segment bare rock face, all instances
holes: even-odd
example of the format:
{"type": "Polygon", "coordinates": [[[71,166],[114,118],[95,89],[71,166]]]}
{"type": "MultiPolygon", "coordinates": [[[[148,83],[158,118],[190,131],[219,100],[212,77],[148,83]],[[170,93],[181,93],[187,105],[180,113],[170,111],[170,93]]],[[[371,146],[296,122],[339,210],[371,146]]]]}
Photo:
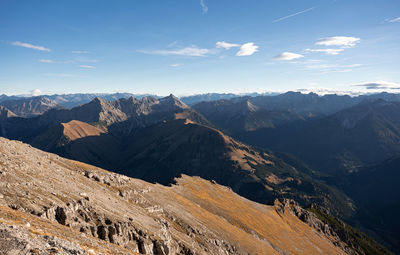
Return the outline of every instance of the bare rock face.
{"type": "Polygon", "coordinates": [[[335,233],[330,229],[328,225],[325,224],[317,218],[317,216],[311,212],[308,211],[299,206],[299,204],[295,201],[291,199],[277,199],[275,202],[276,209],[279,213],[283,213],[287,210],[292,213],[296,216],[301,220],[318,231],[327,235],[335,235],[335,233]]]}
{"type": "Polygon", "coordinates": [[[29,228],[25,227],[17,226],[9,226],[1,223],[0,228],[0,250],[2,254],[16,255],[19,254],[82,254],[89,254],[79,244],[58,238],[59,237],[44,235],[38,238],[32,239],[30,233],[29,228]]]}
{"type": "MultiPolygon", "coordinates": [[[[0,138],[0,229],[0,250],[8,254],[160,254],[343,254],[346,252],[333,244],[332,237],[328,232],[318,232],[301,221],[286,209],[293,206],[283,206],[283,211],[278,213],[275,207],[259,204],[240,197],[230,189],[197,177],[182,176],[176,180],[176,185],[169,187],[150,183],[116,174],[79,162],[68,160],[52,154],[43,152],[23,143],[0,138]]],[[[301,211],[295,208],[294,212],[301,211]]]]}

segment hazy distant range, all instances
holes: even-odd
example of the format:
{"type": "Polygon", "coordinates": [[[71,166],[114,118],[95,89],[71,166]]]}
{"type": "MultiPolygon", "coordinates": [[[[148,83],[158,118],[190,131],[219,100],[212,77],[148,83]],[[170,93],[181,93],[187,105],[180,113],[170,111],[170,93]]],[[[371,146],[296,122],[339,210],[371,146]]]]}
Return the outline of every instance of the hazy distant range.
{"type": "MultiPolygon", "coordinates": [[[[146,96],[152,96],[156,98],[160,98],[160,96],[149,94],[120,93],[76,93],[74,94],[65,94],[41,95],[45,97],[56,102],[60,105],[67,108],[71,108],[79,105],[87,103],[93,100],[94,98],[99,97],[108,101],[113,101],[117,99],[133,97],[140,99],[146,96]]],[[[199,94],[188,96],[183,96],[179,98],[186,104],[190,106],[203,101],[214,101],[224,99],[230,99],[243,96],[252,97],[264,95],[277,95],[281,93],[248,93],[244,94],[222,93],[207,93],[205,94],[199,94]]],[[[18,95],[14,95],[10,96],[3,94],[0,97],[0,102],[19,99],[24,98],[29,98],[33,96],[18,95]]]]}

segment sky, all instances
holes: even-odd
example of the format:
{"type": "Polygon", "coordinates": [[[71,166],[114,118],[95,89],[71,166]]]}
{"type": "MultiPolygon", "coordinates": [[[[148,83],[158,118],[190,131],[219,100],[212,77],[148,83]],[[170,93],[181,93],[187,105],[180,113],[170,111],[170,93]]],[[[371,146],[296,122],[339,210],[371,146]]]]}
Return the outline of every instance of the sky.
{"type": "Polygon", "coordinates": [[[166,95],[172,93],[178,96],[212,92],[223,93],[275,92],[294,91],[325,93],[345,93],[400,92],[400,0],[189,0],[35,0],[0,0],[0,94],[14,95],[18,94],[103,93],[124,92],[166,95]]]}

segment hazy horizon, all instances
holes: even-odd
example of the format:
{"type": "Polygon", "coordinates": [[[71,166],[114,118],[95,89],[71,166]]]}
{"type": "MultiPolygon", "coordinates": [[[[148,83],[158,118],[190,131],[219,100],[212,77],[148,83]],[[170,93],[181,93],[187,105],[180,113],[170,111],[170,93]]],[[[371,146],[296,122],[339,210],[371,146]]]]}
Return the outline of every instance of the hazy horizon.
{"type": "Polygon", "coordinates": [[[364,95],[370,95],[384,93],[396,94],[400,94],[400,90],[399,92],[376,91],[374,92],[368,91],[364,92],[358,91],[345,91],[317,90],[307,90],[299,89],[297,90],[278,91],[252,92],[244,92],[240,93],[230,92],[209,92],[203,93],[183,94],[179,94],[169,93],[165,94],[149,93],[138,93],[126,91],[108,92],[83,92],[61,93],[51,93],[45,94],[41,92],[30,93],[20,94],[11,94],[1,93],[0,96],[3,95],[10,97],[30,97],[47,96],[64,95],[87,94],[107,95],[120,94],[131,94],[139,96],[149,96],[166,97],[170,95],[173,95],[180,98],[183,97],[199,96],[204,95],[213,95],[211,94],[220,95],[230,95],[230,94],[238,96],[259,95],[271,95],[271,96],[283,94],[291,92],[304,94],[308,94],[313,93],[319,96],[330,95],[339,95],[337,96],[347,95],[353,97],[364,95]]]}

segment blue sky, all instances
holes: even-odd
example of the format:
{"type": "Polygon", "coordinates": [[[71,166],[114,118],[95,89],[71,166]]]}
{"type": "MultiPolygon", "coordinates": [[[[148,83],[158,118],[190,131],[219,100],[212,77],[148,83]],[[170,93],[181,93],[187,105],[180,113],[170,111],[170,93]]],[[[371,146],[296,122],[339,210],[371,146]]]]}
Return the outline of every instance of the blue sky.
{"type": "Polygon", "coordinates": [[[185,95],[212,92],[229,92],[238,93],[298,90],[306,92],[313,91],[321,93],[341,91],[346,92],[357,92],[400,91],[400,1],[396,0],[306,0],[302,1],[286,0],[131,0],[40,1],[1,0],[0,5],[0,94],[43,94],[89,92],[123,92],[185,95]]]}

